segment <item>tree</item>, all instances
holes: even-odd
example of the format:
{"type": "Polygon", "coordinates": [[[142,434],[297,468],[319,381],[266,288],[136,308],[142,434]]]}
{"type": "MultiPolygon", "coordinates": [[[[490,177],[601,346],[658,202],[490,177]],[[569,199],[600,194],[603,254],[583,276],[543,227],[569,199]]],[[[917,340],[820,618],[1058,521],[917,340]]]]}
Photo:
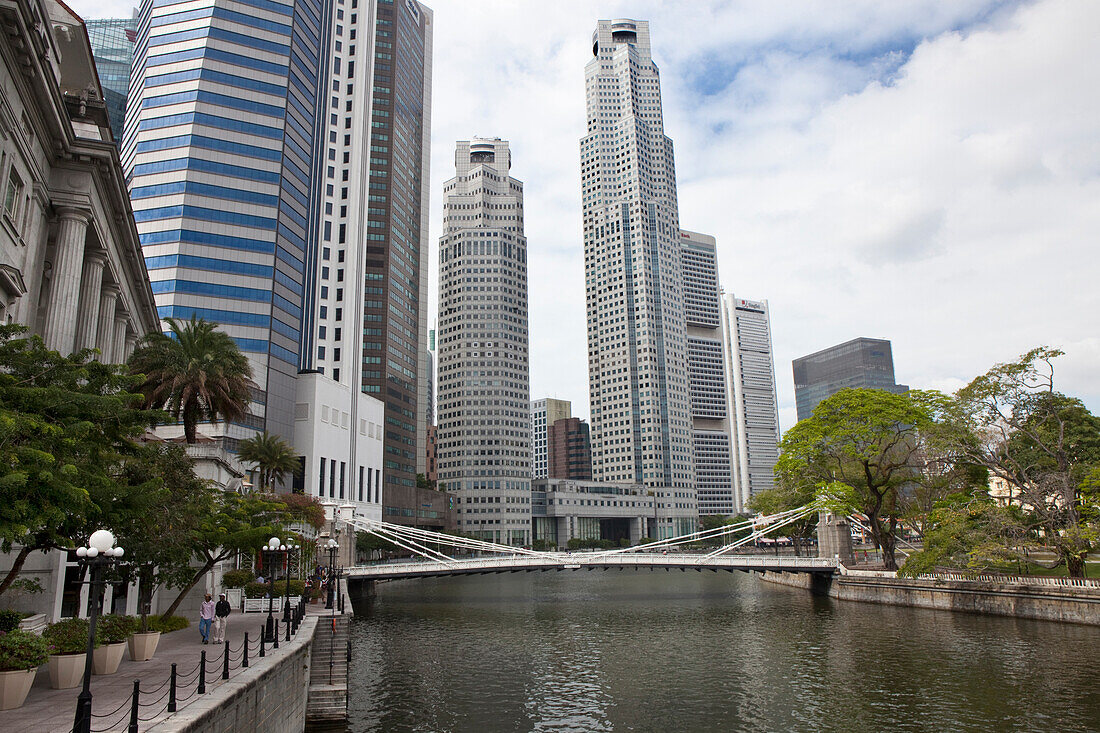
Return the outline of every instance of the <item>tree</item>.
{"type": "MultiPolygon", "coordinates": [[[[749,507],[755,511],[767,515],[775,514],[803,507],[812,504],[816,501],[816,493],[814,484],[799,481],[793,476],[782,474],[777,476],[777,481],[774,487],[757,493],[750,499],[749,507]]],[[[791,539],[796,556],[801,556],[803,547],[808,545],[810,537],[815,533],[818,517],[816,512],[783,526],[782,532],[791,539]]]]}
{"type": "Polygon", "coordinates": [[[238,449],[238,457],[242,462],[252,464],[258,473],[259,483],[258,492],[263,493],[273,491],[283,482],[287,474],[301,475],[301,465],[293,448],[282,438],[265,431],[240,442],[238,449]]]}
{"type": "Polygon", "coordinates": [[[202,420],[213,422],[237,420],[247,415],[252,386],[252,371],[247,359],[228,335],[215,329],[217,324],[193,318],[185,324],[171,318],[166,319],[171,335],[158,332],[149,333],[130,357],[129,365],[132,373],[143,375],[144,379],[140,387],[146,407],[165,408],[177,421],[182,420],[186,443],[196,443],[197,425],[202,420]]]}
{"type": "Polygon", "coordinates": [[[998,506],[985,491],[979,490],[969,495],[957,494],[938,502],[929,516],[922,549],[908,557],[900,573],[913,577],[934,571],[942,567],[961,568],[979,572],[1014,561],[1019,563],[1021,556],[1018,548],[1025,543],[1028,530],[1026,517],[1019,506],[998,506]]]}
{"type": "Polygon", "coordinates": [[[193,570],[190,579],[181,585],[179,594],[164,613],[164,617],[171,616],[187,594],[198,582],[220,562],[240,553],[254,550],[264,545],[269,537],[281,531],[286,519],[285,505],[262,496],[244,495],[212,489],[211,504],[207,512],[198,517],[197,525],[192,533],[191,553],[201,564],[193,570]]]}
{"type": "Polygon", "coordinates": [[[915,481],[914,456],[919,448],[919,432],[932,425],[937,394],[914,391],[901,395],[875,389],[845,389],[831,396],[817,406],[810,417],[799,422],[786,433],[781,442],[781,455],[776,465],[776,474],[793,486],[811,486],[840,514],[858,512],[867,515],[874,542],[882,551],[886,569],[897,569],[895,554],[896,535],[901,515],[898,498],[900,488],[915,481]]]}
{"type": "Polygon", "coordinates": [[[20,547],[6,576],[0,582],[0,595],[12,584],[32,551],[71,547],[86,538],[95,525],[109,526],[114,511],[121,502],[118,472],[121,461],[136,450],[135,439],[156,415],[139,409],[142,397],[134,392],[135,380],[117,367],[92,361],[89,349],[65,357],[47,348],[39,337],[21,338],[22,326],[0,325],[0,549],[8,553],[17,543],[20,547]]]}
{"type": "Polygon", "coordinates": [[[986,468],[991,476],[1006,485],[1048,545],[1066,565],[1070,577],[1084,577],[1087,552],[1098,542],[1098,509],[1088,476],[1100,465],[1100,419],[1090,413],[1080,401],[1056,392],[1054,361],[1063,351],[1037,346],[1013,362],[996,365],[985,374],[978,377],[956,394],[958,420],[971,438],[959,441],[958,448],[969,460],[986,468]]]}

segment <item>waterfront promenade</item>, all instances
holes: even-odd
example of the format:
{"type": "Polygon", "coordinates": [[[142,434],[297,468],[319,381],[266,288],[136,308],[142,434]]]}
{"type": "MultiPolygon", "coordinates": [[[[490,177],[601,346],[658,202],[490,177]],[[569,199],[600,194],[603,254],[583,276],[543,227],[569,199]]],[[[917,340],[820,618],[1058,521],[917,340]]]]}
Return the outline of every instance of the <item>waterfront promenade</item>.
{"type": "MultiPolygon", "coordinates": [[[[92,731],[125,731],[129,725],[134,679],[140,679],[139,730],[144,731],[168,717],[167,709],[171,664],[177,664],[177,709],[181,711],[201,697],[197,692],[198,668],[202,651],[207,651],[206,678],[206,696],[222,685],[224,645],[202,645],[196,623],[189,628],[161,635],[154,659],[143,662],[132,662],[127,654],[114,675],[93,675],[91,683],[93,698],[92,731]]],[[[79,687],[61,690],[50,689],[47,665],[43,665],[39,670],[30,694],[21,708],[0,712],[0,730],[33,733],[68,733],[72,731],[79,687]]],[[[241,672],[243,634],[249,633],[249,664],[254,667],[277,657],[281,653],[267,645],[265,659],[258,658],[258,638],[267,614],[250,614],[234,613],[230,618],[226,639],[230,642],[231,680],[241,672]]]]}

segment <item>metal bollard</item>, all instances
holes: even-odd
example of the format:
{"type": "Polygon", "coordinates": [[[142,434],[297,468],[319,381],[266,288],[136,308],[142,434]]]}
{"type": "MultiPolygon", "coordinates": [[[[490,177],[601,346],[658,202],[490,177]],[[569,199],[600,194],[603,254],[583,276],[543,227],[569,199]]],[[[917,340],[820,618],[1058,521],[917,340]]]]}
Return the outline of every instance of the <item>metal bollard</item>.
{"type": "Polygon", "coordinates": [[[249,666],[248,654],[249,640],[247,632],[245,632],[244,635],[243,653],[242,662],[242,666],[246,668],[249,666]]]}
{"type": "Polygon", "coordinates": [[[261,633],[259,637],[259,657],[265,657],[266,654],[265,649],[265,634],[263,629],[261,629],[261,633]]]}
{"type": "Polygon", "coordinates": [[[205,682],[206,652],[204,649],[201,653],[197,693],[200,694],[205,694],[206,689],[205,682]]]}
{"type": "Polygon", "coordinates": [[[176,712],[177,708],[177,667],[176,663],[172,663],[171,668],[169,688],[169,696],[167,712],[176,712]]]}
{"type": "Polygon", "coordinates": [[[285,624],[286,622],[286,632],[285,641],[291,641],[291,622],[290,618],[287,618],[285,624]]]}
{"type": "Polygon", "coordinates": [[[133,685],[133,690],[131,704],[131,711],[128,729],[128,733],[138,733],[138,717],[139,707],[140,681],[135,678],[133,685]]]}
{"type": "Polygon", "coordinates": [[[228,680],[230,675],[230,645],[228,641],[224,641],[222,680],[228,680]]]}

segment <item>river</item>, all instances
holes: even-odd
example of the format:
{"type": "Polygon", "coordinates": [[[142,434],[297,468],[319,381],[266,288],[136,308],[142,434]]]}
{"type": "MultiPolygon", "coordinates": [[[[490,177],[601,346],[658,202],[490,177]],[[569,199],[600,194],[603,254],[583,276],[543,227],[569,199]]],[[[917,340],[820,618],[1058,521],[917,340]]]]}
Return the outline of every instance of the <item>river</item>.
{"type": "Polygon", "coordinates": [[[806,591],[768,584],[745,574],[645,571],[581,571],[409,580],[381,584],[369,609],[358,609],[351,631],[353,649],[349,730],[393,733],[404,731],[488,733],[522,731],[1100,731],[1100,628],[853,603],[811,597],[806,591]]]}

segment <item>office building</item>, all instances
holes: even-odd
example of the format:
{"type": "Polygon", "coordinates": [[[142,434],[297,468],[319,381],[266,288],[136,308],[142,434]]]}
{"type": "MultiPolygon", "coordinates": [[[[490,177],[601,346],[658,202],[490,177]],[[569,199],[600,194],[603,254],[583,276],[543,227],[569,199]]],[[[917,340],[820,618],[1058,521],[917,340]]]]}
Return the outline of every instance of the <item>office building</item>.
{"type": "Polygon", "coordinates": [[[94,19],[85,21],[94,57],[96,68],[109,114],[110,126],[115,143],[120,144],[122,140],[133,56],[137,34],[137,17],[127,19],[94,19]]]}
{"type": "Polygon", "coordinates": [[[545,478],[549,475],[548,430],[550,425],[560,420],[571,417],[571,401],[551,398],[545,398],[537,400],[533,400],[530,406],[531,422],[532,478],[545,478]]]}
{"type": "Polygon", "coordinates": [[[731,294],[723,298],[722,324],[726,349],[725,373],[733,430],[733,448],[732,453],[733,475],[732,493],[733,513],[747,512],[751,496],[774,486],[774,466],[777,460],[780,431],[768,304],[767,300],[747,300],[731,294]]]}
{"type": "Polygon", "coordinates": [[[532,481],[532,540],[548,547],[567,548],[571,540],[603,540],[618,544],[625,542],[636,544],[644,537],[652,537],[655,530],[654,497],[651,490],[644,485],[600,482],[568,479],[546,478],[532,481]]]}
{"type": "Polygon", "coordinates": [[[527,245],[524,235],[522,182],[510,176],[511,156],[506,140],[476,138],[456,143],[456,175],[445,184],[443,233],[440,239],[440,297],[438,331],[438,473],[448,492],[457,496],[459,531],[500,543],[519,545],[530,544],[531,456],[528,345],[527,245]]]}
{"type": "Polygon", "coordinates": [[[687,364],[688,349],[680,255],[678,210],[672,140],[664,134],[659,72],[651,57],[648,22],[621,19],[599,21],[592,38],[593,57],[585,67],[587,132],[580,143],[593,476],[597,481],[645,484],[659,494],[660,536],[692,532],[697,525],[696,478],[693,457],[691,405],[687,364]]]}
{"type": "Polygon", "coordinates": [[[696,473],[698,510],[701,515],[719,514],[726,515],[736,513],[733,498],[733,465],[732,417],[724,368],[726,344],[722,331],[716,240],[708,235],[681,230],[679,238],[683,283],[684,308],[687,331],[692,427],[691,435],[696,473]]]}
{"type": "Polygon", "coordinates": [[[899,394],[907,391],[909,386],[896,384],[892,356],[891,341],[882,339],[858,338],[794,360],[793,365],[797,414],[799,420],[809,417],[816,405],[829,396],[845,388],[865,388],[882,389],[899,394]]]}
{"type": "Polygon", "coordinates": [[[547,449],[549,460],[548,477],[588,481],[592,481],[591,460],[590,433],[588,424],[578,418],[570,417],[557,420],[548,428],[548,445],[547,449]]]}

